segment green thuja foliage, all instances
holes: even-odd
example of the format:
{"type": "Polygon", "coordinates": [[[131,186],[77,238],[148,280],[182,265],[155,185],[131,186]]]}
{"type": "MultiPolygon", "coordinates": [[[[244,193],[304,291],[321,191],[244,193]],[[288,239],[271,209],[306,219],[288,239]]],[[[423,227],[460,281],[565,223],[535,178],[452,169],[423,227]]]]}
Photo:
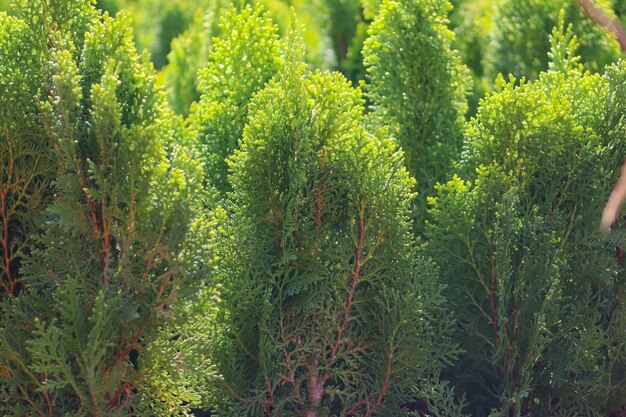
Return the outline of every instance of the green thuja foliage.
{"type": "Polygon", "coordinates": [[[232,216],[220,248],[222,256],[218,274],[224,287],[222,293],[223,334],[217,358],[227,391],[235,402],[233,415],[259,416],[304,415],[311,417],[335,415],[392,416],[406,415],[405,404],[412,400],[411,388],[452,359],[457,351],[447,336],[452,323],[440,309],[441,301],[434,266],[416,252],[409,213],[412,182],[404,166],[402,155],[391,140],[380,140],[367,134],[363,127],[363,99],[340,73],[307,73],[297,47],[292,46],[285,68],[253,99],[241,149],[230,159],[232,192],[229,197],[232,216]]]}
{"type": "MultiPolygon", "coordinates": [[[[369,29],[369,37],[365,43],[364,54],[368,82],[366,89],[373,108],[369,116],[369,124],[376,127],[389,126],[390,131],[403,149],[409,171],[417,180],[418,198],[416,202],[417,210],[422,220],[427,196],[436,182],[442,180],[459,153],[462,139],[468,80],[465,66],[460,63],[458,52],[452,49],[453,34],[447,27],[447,15],[450,5],[448,1],[432,0],[387,0],[382,4],[378,15],[369,29]]],[[[416,225],[421,229],[421,221],[416,225]]]]}
{"type": "Polygon", "coordinates": [[[626,66],[622,63],[609,68],[605,76],[585,74],[574,51],[577,44],[569,28],[566,33],[553,32],[550,71],[541,73],[536,83],[499,80],[496,92],[487,96],[468,128],[461,167],[463,177],[438,186],[438,196],[432,199],[431,222],[427,227],[428,249],[441,268],[449,306],[461,324],[456,335],[464,351],[460,362],[446,373],[461,392],[465,392],[474,416],[606,416],[624,406],[626,352],[623,328],[626,311],[622,297],[626,284],[624,269],[615,259],[615,242],[623,242],[623,230],[616,230],[606,238],[598,231],[602,210],[624,157],[624,85],[626,66]]]}
{"type": "Polygon", "coordinates": [[[169,63],[163,70],[163,74],[169,103],[175,112],[184,116],[188,115],[191,104],[199,100],[200,96],[198,89],[198,70],[206,67],[212,39],[218,32],[217,24],[219,11],[208,10],[205,14],[197,13],[196,18],[186,31],[172,41],[171,50],[167,57],[169,63]]]}
{"type": "Polygon", "coordinates": [[[19,266],[32,247],[37,226],[52,195],[51,182],[55,174],[56,165],[51,142],[45,137],[43,125],[37,116],[38,108],[36,99],[40,95],[45,73],[45,57],[40,45],[33,45],[33,33],[25,22],[0,13],[0,279],[0,296],[11,296],[16,294],[21,287],[21,274],[19,266]]]}
{"type": "MultiPolygon", "coordinates": [[[[557,25],[560,9],[564,10],[565,23],[573,23],[573,31],[577,35],[580,46],[579,54],[586,69],[596,72],[602,71],[604,66],[617,60],[620,55],[619,44],[606,30],[585,16],[575,1],[563,0],[503,0],[498,3],[494,17],[493,45],[485,56],[485,72],[492,81],[499,72],[507,77],[509,73],[518,78],[536,79],[540,72],[547,69],[549,60],[547,53],[550,49],[549,35],[553,27],[557,25]]],[[[598,2],[605,12],[611,13],[609,2],[598,2]]]]}
{"type": "Polygon", "coordinates": [[[227,167],[225,159],[236,149],[243,132],[248,110],[248,104],[254,93],[262,89],[265,84],[278,70],[281,60],[279,50],[278,29],[260,7],[245,6],[239,13],[236,8],[231,6],[221,21],[220,28],[221,36],[214,39],[213,48],[210,54],[208,66],[199,72],[199,87],[201,98],[190,118],[191,135],[195,136],[200,155],[205,163],[205,174],[208,182],[215,185],[219,191],[224,192],[230,189],[227,178],[227,167]]]}
{"type": "Polygon", "coordinates": [[[153,346],[178,294],[186,288],[180,268],[195,261],[184,238],[203,175],[182,148],[174,142],[174,130],[164,103],[164,95],[155,85],[156,77],[147,56],[136,55],[128,20],[122,14],[115,19],[97,14],[89,2],[54,0],[45,7],[26,9],[24,24],[37,34],[46,24],[50,32],[46,37],[48,65],[45,77],[46,95],[39,102],[38,119],[45,129],[40,136],[54,144],[59,168],[54,201],[47,211],[43,231],[21,269],[23,285],[28,288],[14,301],[3,303],[0,327],[0,386],[0,414],[8,416],[77,416],[179,415],[176,409],[182,394],[165,381],[159,346],[153,346]],[[83,10],[83,14],[69,14],[71,24],[63,25],[64,13],[46,15],[50,10],[83,10]]]}

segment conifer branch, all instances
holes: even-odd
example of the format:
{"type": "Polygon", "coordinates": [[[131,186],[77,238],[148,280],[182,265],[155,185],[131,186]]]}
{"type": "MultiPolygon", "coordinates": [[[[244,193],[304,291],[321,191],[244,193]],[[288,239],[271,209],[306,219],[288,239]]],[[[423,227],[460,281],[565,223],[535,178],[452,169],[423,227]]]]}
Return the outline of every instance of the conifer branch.
{"type": "Polygon", "coordinates": [[[227,390],[234,399],[242,403],[247,404],[255,404],[258,402],[257,401],[244,398],[236,393],[228,384],[224,382],[224,385],[227,390]]]}
{"type": "Polygon", "coordinates": [[[0,193],[0,217],[2,217],[3,229],[3,234],[1,243],[2,245],[2,250],[4,261],[4,274],[6,279],[0,280],[0,285],[5,291],[5,296],[9,297],[13,296],[14,282],[11,269],[11,261],[9,237],[9,226],[7,210],[7,194],[3,189],[0,193]]]}
{"type": "Polygon", "coordinates": [[[383,386],[380,391],[374,404],[368,411],[366,414],[366,417],[370,417],[376,410],[380,405],[386,393],[389,388],[392,370],[392,355],[393,345],[388,352],[387,365],[384,382],[383,381],[383,386]]]}
{"type": "Polygon", "coordinates": [[[266,391],[268,395],[270,400],[269,401],[264,403],[266,410],[266,414],[267,416],[271,416],[271,412],[272,410],[275,406],[273,392],[268,379],[267,375],[265,375],[264,378],[264,382],[266,387],[266,391]]]}
{"type": "Polygon", "coordinates": [[[132,388],[141,378],[141,373],[137,372],[130,381],[123,381],[121,385],[116,389],[111,399],[110,404],[115,407],[119,405],[123,394],[132,395],[132,388]]]}
{"type": "MultiPolygon", "coordinates": [[[[359,223],[359,235],[357,247],[355,253],[355,265],[354,272],[351,278],[350,288],[346,298],[346,304],[343,316],[343,319],[339,329],[335,343],[331,352],[331,363],[336,360],[338,351],[343,341],[342,338],[349,321],[353,300],[357,285],[359,281],[361,270],[361,260],[366,232],[364,221],[364,210],[362,206],[360,210],[359,223]]],[[[325,379],[328,379],[328,374],[327,372],[325,379]]]]}
{"type": "Polygon", "coordinates": [[[128,360],[131,350],[138,348],[139,343],[139,339],[143,336],[143,328],[136,329],[136,331],[134,336],[129,345],[118,354],[116,358],[116,364],[120,364],[128,360]]]}
{"type": "Polygon", "coordinates": [[[315,216],[315,225],[318,230],[321,226],[321,214],[322,206],[321,197],[322,191],[320,187],[318,187],[314,190],[315,192],[316,197],[315,216]]]}
{"type": "MultiPolygon", "coordinates": [[[[0,215],[2,218],[3,229],[2,242],[1,240],[4,263],[4,269],[6,280],[1,278],[0,285],[4,288],[6,297],[10,297],[14,295],[14,279],[12,275],[12,271],[11,258],[12,260],[9,238],[9,216],[7,207],[8,201],[8,188],[0,190],[0,215]]],[[[12,143],[5,128],[5,134],[7,142],[8,154],[8,160],[7,185],[13,179],[14,169],[14,159],[12,143]]]]}
{"type": "Polygon", "coordinates": [[[366,406],[370,401],[373,397],[374,395],[375,394],[371,393],[353,405],[347,410],[346,415],[347,416],[352,416],[356,415],[358,410],[364,406],[366,406]]]}
{"type": "MultiPolygon", "coordinates": [[[[280,330],[280,335],[283,345],[280,346],[280,351],[283,357],[283,365],[286,369],[288,373],[288,377],[280,373],[276,375],[283,380],[283,382],[287,383],[292,386],[293,391],[295,399],[299,401],[301,400],[299,389],[296,383],[295,378],[295,370],[292,365],[291,358],[284,345],[287,341],[282,324],[281,323],[280,330]]],[[[274,337],[268,332],[270,339],[277,347],[278,344],[274,337]]]]}
{"type": "Polygon", "coordinates": [[[608,232],[617,219],[620,210],[626,196],[626,160],[624,160],[619,177],[611,193],[602,213],[601,226],[601,231],[608,232]]]}

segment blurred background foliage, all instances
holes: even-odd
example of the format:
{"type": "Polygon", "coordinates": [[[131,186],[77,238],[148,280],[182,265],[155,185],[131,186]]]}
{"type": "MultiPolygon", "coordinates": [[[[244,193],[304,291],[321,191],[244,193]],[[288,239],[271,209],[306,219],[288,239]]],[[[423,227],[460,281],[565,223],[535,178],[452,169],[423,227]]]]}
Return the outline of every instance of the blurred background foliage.
{"type": "MultiPolygon", "coordinates": [[[[467,119],[476,113],[480,99],[493,89],[494,81],[500,72],[506,79],[510,73],[519,79],[534,80],[548,66],[549,35],[556,22],[559,10],[565,9],[565,24],[571,23],[580,46],[579,53],[586,70],[597,72],[620,57],[619,45],[612,36],[584,15],[574,0],[451,0],[452,8],[449,13],[449,28],[455,32],[454,46],[459,52],[463,63],[469,68],[472,79],[472,89],[468,99],[467,119]]],[[[226,7],[231,3],[239,9],[251,0],[96,0],[96,6],[112,15],[122,12],[132,16],[135,40],[139,50],[147,50],[166,87],[169,102],[176,113],[187,116],[190,104],[200,98],[197,88],[197,71],[205,66],[212,47],[212,38],[219,35],[219,22],[226,7]]],[[[378,12],[381,0],[258,0],[279,27],[281,36],[285,34],[290,22],[292,7],[303,30],[303,37],[306,47],[306,61],[313,68],[339,70],[356,86],[365,79],[362,52],[363,44],[368,35],[368,29],[378,12]]],[[[596,0],[595,4],[611,18],[626,22],[626,0],[596,0]]],[[[12,13],[12,0],[0,0],[0,9],[12,13]]]]}

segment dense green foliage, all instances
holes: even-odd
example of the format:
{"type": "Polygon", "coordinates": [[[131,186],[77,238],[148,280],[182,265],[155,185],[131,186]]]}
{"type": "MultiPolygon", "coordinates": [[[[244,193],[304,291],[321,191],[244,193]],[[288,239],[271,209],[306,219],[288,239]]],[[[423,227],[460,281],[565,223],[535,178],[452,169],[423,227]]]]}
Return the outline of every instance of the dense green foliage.
{"type": "Polygon", "coordinates": [[[207,68],[201,70],[198,76],[201,99],[194,108],[190,121],[192,133],[199,148],[199,153],[205,162],[205,173],[208,180],[223,192],[228,190],[226,158],[237,148],[246,122],[248,104],[253,94],[259,90],[278,70],[281,60],[279,51],[278,30],[260,6],[256,9],[246,6],[240,16],[234,7],[230,8],[220,27],[221,37],[215,39],[207,68]]]}
{"type": "Polygon", "coordinates": [[[201,95],[198,89],[198,71],[206,66],[213,37],[218,34],[219,28],[216,24],[217,20],[211,11],[204,15],[198,13],[193,22],[185,32],[173,40],[168,58],[168,65],[164,68],[163,73],[169,104],[176,113],[187,116],[189,112],[191,104],[198,101],[201,95]]]}
{"type": "Polygon", "coordinates": [[[55,173],[53,147],[43,134],[45,128],[36,116],[38,110],[35,98],[40,94],[38,90],[44,79],[44,57],[40,49],[32,47],[33,35],[25,23],[17,19],[0,14],[0,129],[2,133],[0,157],[0,289],[3,297],[15,295],[21,286],[20,279],[19,265],[32,246],[32,237],[37,229],[37,225],[51,196],[50,182],[55,173]]]}
{"type": "MultiPolygon", "coordinates": [[[[498,3],[493,21],[499,22],[494,27],[494,44],[486,58],[486,73],[493,78],[500,72],[507,77],[509,73],[518,78],[524,77],[536,80],[540,71],[547,70],[549,59],[547,54],[550,48],[548,35],[557,22],[559,10],[564,9],[566,23],[572,23],[574,32],[578,38],[580,46],[579,52],[586,68],[596,72],[602,70],[604,66],[616,60],[619,55],[619,48],[615,39],[603,29],[590,20],[586,18],[575,2],[567,0],[502,0],[498,3]]],[[[608,6],[605,10],[610,13],[608,6]]]]}
{"type": "Polygon", "coordinates": [[[227,256],[220,273],[224,288],[225,334],[218,359],[229,391],[238,401],[235,415],[403,415],[402,405],[410,401],[410,388],[451,360],[457,351],[447,338],[450,323],[440,311],[434,266],[418,255],[412,242],[409,214],[411,180],[403,166],[402,157],[392,142],[367,135],[362,126],[362,99],[339,74],[305,73],[305,67],[291,55],[285,69],[253,100],[241,150],[233,155],[231,176],[233,221],[222,250],[227,256]]]}
{"type": "MultiPolygon", "coordinates": [[[[16,0],[12,5],[0,0],[0,47],[0,414],[12,417],[271,416],[620,417],[626,412],[626,290],[624,217],[600,231],[600,218],[626,155],[626,68],[612,35],[581,12],[575,1],[513,0],[16,0]]],[[[609,19],[626,21],[624,0],[594,1],[609,19]]]]}
{"type": "MultiPolygon", "coordinates": [[[[0,332],[0,360],[3,368],[0,407],[3,415],[121,416],[144,410],[162,415],[180,400],[150,384],[157,370],[149,347],[176,296],[182,288],[179,259],[201,175],[180,147],[168,142],[173,132],[161,92],[155,86],[156,77],[146,58],[136,55],[127,19],[98,18],[88,2],[72,2],[76,9],[65,13],[64,2],[51,1],[38,8],[32,3],[23,21],[12,21],[16,29],[33,28],[29,35],[40,36],[39,29],[48,29],[46,49],[40,52],[48,59],[43,73],[46,96],[37,102],[31,118],[35,124],[32,133],[41,141],[52,144],[58,168],[55,199],[47,209],[45,222],[19,272],[25,289],[18,298],[3,302],[0,332]]],[[[1,41],[19,46],[20,39],[12,33],[1,41]]],[[[31,97],[29,90],[20,92],[24,101],[31,97]]],[[[7,59],[20,59],[19,53],[7,59]]],[[[31,89],[41,84],[32,81],[31,89]]]]}
{"type": "Polygon", "coordinates": [[[624,406],[625,366],[624,307],[620,295],[625,289],[624,268],[615,261],[614,242],[622,242],[624,232],[615,230],[608,240],[600,234],[598,226],[602,209],[624,156],[624,86],[626,67],[623,63],[609,68],[604,76],[585,74],[574,53],[575,42],[571,35],[553,32],[550,72],[542,73],[534,84],[499,81],[497,91],[484,100],[476,118],[469,125],[462,166],[463,176],[438,187],[439,195],[432,199],[432,224],[428,226],[429,250],[441,267],[450,309],[455,312],[460,325],[457,336],[465,352],[450,374],[458,389],[467,394],[472,414],[482,416],[608,415],[624,406]]]}
{"type": "Polygon", "coordinates": [[[417,211],[422,222],[426,204],[426,197],[437,181],[442,181],[449,170],[452,162],[458,158],[462,140],[468,79],[465,66],[461,64],[458,53],[452,48],[453,35],[447,27],[446,17],[450,5],[447,1],[433,0],[389,0],[383,2],[378,15],[369,30],[369,36],[365,43],[364,56],[368,76],[367,93],[372,105],[372,111],[369,115],[369,123],[376,128],[388,127],[404,151],[408,169],[412,176],[417,179],[417,211]]]}

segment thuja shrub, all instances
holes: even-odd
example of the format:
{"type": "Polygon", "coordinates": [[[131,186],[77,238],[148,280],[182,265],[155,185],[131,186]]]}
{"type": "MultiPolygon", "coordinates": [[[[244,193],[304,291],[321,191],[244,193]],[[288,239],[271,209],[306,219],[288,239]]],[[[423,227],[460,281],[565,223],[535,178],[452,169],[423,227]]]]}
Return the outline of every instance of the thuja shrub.
{"type": "MultiPolygon", "coordinates": [[[[485,57],[485,70],[488,77],[493,80],[499,72],[506,77],[510,74],[518,78],[536,79],[541,71],[547,70],[549,61],[548,54],[550,48],[549,35],[559,18],[559,10],[563,9],[566,23],[572,23],[574,32],[578,38],[580,46],[579,53],[586,68],[594,72],[600,72],[605,65],[612,63],[620,57],[619,43],[607,31],[587,17],[575,2],[566,0],[502,0],[497,5],[494,19],[497,24],[493,25],[493,45],[488,50],[485,57]]],[[[602,8],[609,16],[613,13],[608,6],[602,8]]]]}
{"type": "Polygon", "coordinates": [[[280,67],[281,59],[279,50],[278,29],[260,7],[245,6],[240,12],[232,5],[222,19],[219,30],[221,34],[219,38],[215,38],[207,67],[199,72],[199,90],[202,97],[190,116],[190,129],[199,149],[199,153],[205,164],[205,174],[208,182],[215,185],[219,191],[224,192],[230,189],[227,178],[228,167],[225,160],[238,148],[246,120],[249,102],[255,92],[259,91],[280,67]]]}
{"type": "Polygon", "coordinates": [[[439,308],[441,303],[434,266],[419,255],[411,236],[410,204],[412,182],[393,141],[370,136],[363,129],[363,99],[339,73],[307,73],[296,47],[292,46],[285,68],[253,99],[241,149],[230,159],[232,191],[229,204],[233,220],[226,226],[218,275],[222,284],[223,332],[217,357],[226,391],[234,401],[233,415],[305,415],[309,417],[328,415],[397,416],[408,413],[403,406],[411,401],[411,388],[452,360],[457,351],[448,337],[452,323],[439,308]]]}
{"type": "MultiPolygon", "coordinates": [[[[135,50],[128,20],[120,15],[115,19],[96,13],[89,1],[80,2],[56,0],[28,9],[23,21],[14,21],[16,27],[31,28],[35,35],[47,31],[45,38],[47,62],[44,97],[38,102],[38,118],[46,130],[40,136],[53,144],[59,167],[54,200],[46,211],[42,232],[20,270],[25,289],[15,300],[3,303],[0,325],[0,409],[2,415],[88,416],[173,415],[181,398],[154,383],[161,375],[158,358],[149,347],[170,314],[178,293],[186,288],[181,275],[181,259],[190,217],[190,205],[203,178],[191,159],[172,141],[173,131],[164,102],[164,95],[155,85],[156,76],[147,56],[139,57],[135,50]],[[80,5],[83,14],[64,13],[80,5]],[[74,23],[64,26],[62,18],[69,16],[74,23]]],[[[19,37],[15,37],[2,42],[19,42],[19,37]]]]}
{"type": "Polygon", "coordinates": [[[26,23],[16,18],[0,13],[0,132],[0,218],[0,297],[15,295],[21,287],[21,275],[19,266],[30,250],[37,227],[52,194],[51,181],[55,174],[56,167],[52,143],[44,136],[44,127],[37,116],[38,110],[36,99],[39,95],[45,72],[45,59],[41,45],[34,45],[33,34],[26,23]]]}
{"type": "Polygon", "coordinates": [[[191,104],[198,101],[201,95],[198,89],[198,71],[207,66],[208,58],[212,40],[218,33],[219,14],[222,9],[218,0],[213,8],[217,10],[210,9],[202,13],[197,13],[193,22],[189,25],[188,29],[172,41],[171,50],[167,57],[168,63],[162,72],[165,83],[169,104],[176,113],[184,116],[188,115],[191,104]]]}
{"type": "MultiPolygon", "coordinates": [[[[367,120],[370,125],[378,127],[387,126],[404,151],[406,164],[410,173],[417,181],[416,189],[418,193],[416,204],[419,218],[423,220],[426,204],[426,198],[437,181],[441,181],[448,172],[452,161],[458,158],[463,135],[464,117],[467,107],[466,98],[468,82],[468,74],[465,66],[461,64],[458,52],[452,49],[453,34],[447,27],[447,14],[450,8],[449,1],[431,0],[386,0],[381,6],[378,15],[370,27],[363,53],[367,74],[367,96],[371,102],[371,112],[367,120]]],[[[421,229],[422,220],[416,224],[421,229]]]]}
{"type": "Polygon", "coordinates": [[[626,312],[622,296],[626,284],[623,268],[615,259],[615,242],[623,242],[623,230],[616,230],[607,238],[599,233],[599,218],[624,156],[624,85],[626,66],[622,63],[609,68],[605,76],[585,74],[574,53],[575,41],[570,32],[553,32],[550,70],[541,74],[535,83],[499,80],[496,91],[487,97],[468,128],[462,167],[463,176],[438,186],[438,196],[432,199],[431,222],[427,227],[428,251],[440,266],[449,305],[460,324],[456,335],[464,351],[458,364],[446,373],[458,388],[466,394],[473,416],[605,416],[624,407],[625,338],[623,329],[626,312]]]}

